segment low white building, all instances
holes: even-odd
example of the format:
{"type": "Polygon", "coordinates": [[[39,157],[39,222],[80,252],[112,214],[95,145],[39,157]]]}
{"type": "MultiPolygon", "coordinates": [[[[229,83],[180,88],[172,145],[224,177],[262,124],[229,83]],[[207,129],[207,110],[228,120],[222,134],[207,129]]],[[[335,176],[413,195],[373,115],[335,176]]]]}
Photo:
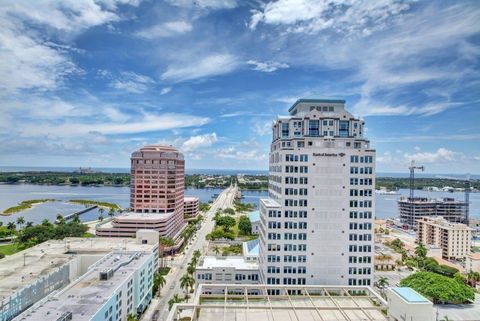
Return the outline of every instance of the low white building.
{"type": "Polygon", "coordinates": [[[467,255],[466,260],[465,269],[467,272],[472,271],[476,272],[480,272],[480,253],[469,253],[471,254],[467,255]]]}
{"type": "Polygon", "coordinates": [[[387,295],[388,299],[388,316],[390,321],[431,321],[435,320],[434,316],[433,303],[414,290],[408,287],[394,287],[388,289],[387,295]]]}
{"type": "Polygon", "coordinates": [[[246,261],[243,256],[221,256],[217,257],[213,256],[207,256],[200,260],[199,264],[196,268],[195,275],[196,285],[201,284],[257,284],[259,281],[259,272],[258,263],[246,261]]]}

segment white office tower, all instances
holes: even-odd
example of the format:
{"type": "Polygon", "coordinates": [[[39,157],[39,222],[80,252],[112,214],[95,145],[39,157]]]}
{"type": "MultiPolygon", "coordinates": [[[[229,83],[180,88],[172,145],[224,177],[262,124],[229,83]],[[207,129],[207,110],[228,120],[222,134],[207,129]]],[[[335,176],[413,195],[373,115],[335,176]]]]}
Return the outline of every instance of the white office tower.
{"type": "Polygon", "coordinates": [[[355,118],[344,109],[345,100],[299,99],[289,110],[290,116],[277,118],[273,125],[273,137],[269,160],[269,199],[260,200],[261,221],[259,261],[261,280],[265,284],[318,285],[371,285],[373,277],[373,235],[375,172],[375,150],[370,148],[369,142],[364,136],[364,121],[355,118]]]}

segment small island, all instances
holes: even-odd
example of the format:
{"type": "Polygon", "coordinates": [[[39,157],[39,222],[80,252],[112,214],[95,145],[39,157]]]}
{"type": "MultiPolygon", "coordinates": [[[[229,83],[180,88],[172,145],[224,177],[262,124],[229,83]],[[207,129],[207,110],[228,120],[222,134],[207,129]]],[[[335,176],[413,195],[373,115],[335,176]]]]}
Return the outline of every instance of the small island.
{"type": "Polygon", "coordinates": [[[48,202],[55,201],[55,199],[34,199],[32,200],[26,200],[19,203],[15,206],[6,209],[2,212],[0,212],[0,215],[5,215],[5,216],[9,215],[29,209],[34,205],[36,204],[48,202]]]}
{"type": "Polygon", "coordinates": [[[90,200],[77,199],[79,200],[69,200],[68,202],[76,204],[87,205],[96,205],[100,207],[109,208],[114,210],[121,211],[123,210],[120,206],[114,203],[105,202],[90,200]]]}

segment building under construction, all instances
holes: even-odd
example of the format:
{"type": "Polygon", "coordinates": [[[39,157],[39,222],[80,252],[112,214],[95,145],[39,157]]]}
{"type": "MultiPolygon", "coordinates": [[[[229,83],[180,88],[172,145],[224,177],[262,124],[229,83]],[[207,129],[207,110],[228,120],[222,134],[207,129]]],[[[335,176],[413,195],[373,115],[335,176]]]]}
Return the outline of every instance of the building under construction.
{"type": "Polygon", "coordinates": [[[416,221],[423,216],[441,216],[450,222],[455,223],[465,223],[466,217],[465,218],[466,213],[467,203],[465,202],[456,200],[452,198],[431,199],[422,197],[409,198],[403,197],[398,201],[400,220],[405,228],[416,228],[416,221]]]}

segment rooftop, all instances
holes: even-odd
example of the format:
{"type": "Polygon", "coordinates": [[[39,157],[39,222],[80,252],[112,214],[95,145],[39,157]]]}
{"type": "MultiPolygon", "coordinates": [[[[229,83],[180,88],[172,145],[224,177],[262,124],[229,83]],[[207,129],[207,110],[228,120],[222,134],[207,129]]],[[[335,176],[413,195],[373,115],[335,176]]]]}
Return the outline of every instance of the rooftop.
{"type": "Polygon", "coordinates": [[[80,278],[59,292],[46,298],[21,314],[16,320],[20,321],[37,320],[56,320],[66,312],[72,312],[73,317],[72,321],[82,321],[91,320],[93,316],[97,313],[103,304],[108,301],[118,287],[130,277],[150,256],[140,252],[115,252],[107,255],[98,262],[85,274],[80,278]],[[116,268],[115,273],[107,280],[100,280],[99,275],[100,272],[112,268],[116,268]]]}
{"type": "Polygon", "coordinates": [[[106,254],[113,250],[144,251],[151,251],[158,245],[141,244],[137,243],[136,239],[132,238],[118,239],[120,238],[67,238],[63,240],[53,240],[45,242],[7,257],[1,260],[0,269],[0,300],[3,300],[22,288],[34,282],[39,278],[47,275],[76,257],[76,254],[106,254]]]}
{"type": "Polygon", "coordinates": [[[256,222],[260,220],[260,213],[257,209],[257,211],[253,211],[248,214],[249,218],[251,222],[256,222]]]}
{"type": "Polygon", "coordinates": [[[411,288],[407,287],[393,287],[392,290],[409,303],[427,303],[431,304],[431,302],[423,296],[411,288]]]}
{"type": "Polygon", "coordinates": [[[386,321],[388,317],[381,311],[386,309],[387,303],[369,287],[363,287],[303,286],[291,286],[283,285],[279,286],[265,285],[210,285],[201,285],[196,293],[193,304],[176,304],[171,311],[167,319],[169,321],[175,321],[187,316],[192,317],[192,321],[252,320],[289,321],[379,321],[386,321]],[[266,291],[267,287],[280,290],[280,295],[269,296],[266,291]],[[291,295],[288,291],[300,291],[300,295],[291,295]],[[223,291],[224,294],[205,294],[209,292],[216,293],[223,291]],[[202,286],[206,289],[206,293],[202,293],[202,286]],[[357,294],[353,295],[355,290],[357,294]]]}
{"type": "Polygon", "coordinates": [[[202,269],[225,268],[233,268],[247,270],[247,269],[258,270],[258,263],[247,262],[242,256],[227,256],[223,257],[223,256],[219,257],[213,256],[207,256],[200,261],[198,268],[202,269]]]}
{"type": "Polygon", "coordinates": [[[200,199],[197,197],[189,196],[185,196],[184,199],[185,202],[192,202],[197,201],[200,199]]]}
{"type": "Polygon", "coordinates": [[[325,99],[307,98],[300,98],[302,99],[298,99],[289,109],[288,112],[291,112],[298,104],[303,103],[328,103],[341,104],[345,104],[346,101],[341,99],[325,99]]]}
{"type": "Polygon", "coordinates": [[[256,239],[249,241],[243,243],[243,249],[244,255],[249,256],[258,256],[259,254],[259,240],[258,238],[256,239]]]}
{"type": "Polygon", "coordinates": [[[271,208],[277,208],[281,206],[274,200],[269,198],[265,199],[260,199],[260,203],[261,202],[266,206],[264,207],[271,208]]]}
{"type": "Polygon", "coordinates": [[[421,222],[438,227],[447,229],[464,230],[474,230],[465,224],[459,223],[453,223],[448,221],[441,216],[431,216],[429,217],[422,217],[418,219],[417,218],[417,222],[421,222]]]}

